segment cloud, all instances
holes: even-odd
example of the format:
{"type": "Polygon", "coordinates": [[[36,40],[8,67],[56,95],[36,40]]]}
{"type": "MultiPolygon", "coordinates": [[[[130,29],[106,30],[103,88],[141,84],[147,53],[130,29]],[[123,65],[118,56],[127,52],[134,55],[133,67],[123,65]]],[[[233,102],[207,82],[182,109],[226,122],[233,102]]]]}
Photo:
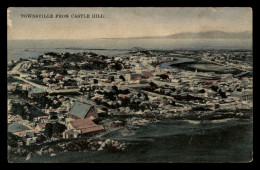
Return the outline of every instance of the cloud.
{"type": "Polygon", "coordinates": [[[12,28],[12,20],[10,18],[10,11],[11,13],[10,9],[7,9],[7,26],[11,28],[12,28]]]}

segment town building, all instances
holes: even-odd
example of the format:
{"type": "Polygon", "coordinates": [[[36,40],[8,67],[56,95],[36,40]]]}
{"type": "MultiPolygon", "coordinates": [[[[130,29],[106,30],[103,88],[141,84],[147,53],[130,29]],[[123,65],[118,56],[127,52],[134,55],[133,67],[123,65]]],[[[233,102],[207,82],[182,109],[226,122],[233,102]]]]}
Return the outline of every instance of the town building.
{"type": "Polygon", "coordinates": [[[76,138],[80,136],[84,136],[96,133],[101,131],[105,129],[101,126],[97,125],[90,119],[76,119],[78,120],[73,120],[68,123],[67,125],[67,129],[63,134],[63,138],[76,138]]]}
{"type": "Polygon", "coordinates": [[[94,106],[86,103],[78,102],[80,101],[75,101],[73,105],[69,111],[69,115],[68,113],[69,118],[76,119],[85,119],[87,118],[94,119],[98,117],[96,110],[94,106]]]}

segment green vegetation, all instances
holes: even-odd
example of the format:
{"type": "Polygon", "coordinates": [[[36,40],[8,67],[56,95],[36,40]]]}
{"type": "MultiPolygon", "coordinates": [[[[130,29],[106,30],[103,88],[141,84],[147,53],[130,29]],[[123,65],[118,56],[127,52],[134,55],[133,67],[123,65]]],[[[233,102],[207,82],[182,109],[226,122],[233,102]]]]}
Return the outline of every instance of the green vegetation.
{"type": "Polygon", "coordinates": [[[26,117],[26,112],[24,108],[24,106],[19,103],[13,103],[11,110],[11,114],[14,115],[18,115],[22,117],[24,120],[26,117]]]}
{"type": "Polygon", "coordinates": [[[22,142],[22,138],[16,135],[11,134],[13,133],[8,132],[7,135],[7,144],[12,147],[17,147],[18,145],[18,141],[21,140],[22,142]]]}
{"type": "Polygon", "coordinates": [[[23,84],[24,82],[24,81],[17,79],[11,76],[7,77],[7,84],[12,83],[18,83],[23,84]]]}
{"type": "Polygon", "coordinates": [[[46,124],[44,134],[48,137],[50,137],[54,134],[58,134],[62,133],[66,130],[66,126],[57,122],[55,123],[48,123],[46,124]]]}

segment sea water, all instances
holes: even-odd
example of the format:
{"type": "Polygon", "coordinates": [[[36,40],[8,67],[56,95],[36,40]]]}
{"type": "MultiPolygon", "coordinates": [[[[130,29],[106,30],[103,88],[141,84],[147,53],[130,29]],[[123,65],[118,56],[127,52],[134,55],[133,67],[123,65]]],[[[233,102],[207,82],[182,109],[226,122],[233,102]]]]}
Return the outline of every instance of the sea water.
{"type": "Polygon", "coordinates": [[[150,50],[180,50],[219,49],[252,49],[252,40],[247,39],[243,40],[233,39],[195,39],[191,40],[187,39],[90,39],[86,40],[8,40],[8,61],[13,60],[18,60],[21,58],[27,59],[30,57],[37,57],[47,52],[70,52],[91,51],[98,54],[112,56],[114,55],[127,53],[128,51],[134,47],[141,47],[150,50]]]}

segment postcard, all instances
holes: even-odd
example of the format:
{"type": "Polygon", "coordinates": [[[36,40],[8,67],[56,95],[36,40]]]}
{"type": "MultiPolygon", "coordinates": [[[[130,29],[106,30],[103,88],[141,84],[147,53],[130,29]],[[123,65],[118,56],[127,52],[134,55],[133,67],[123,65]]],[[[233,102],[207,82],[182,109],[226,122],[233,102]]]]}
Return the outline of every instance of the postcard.
{"type": "Polygon", "coordinates": [[[253,161],[253,62],[252,39],[252,8],[245,7],[86,7],[11,7],[7,9],[8,66],[7,71],[8,114],[7,125],[8,163],[177,163],[247,163],[253,161]]]}

